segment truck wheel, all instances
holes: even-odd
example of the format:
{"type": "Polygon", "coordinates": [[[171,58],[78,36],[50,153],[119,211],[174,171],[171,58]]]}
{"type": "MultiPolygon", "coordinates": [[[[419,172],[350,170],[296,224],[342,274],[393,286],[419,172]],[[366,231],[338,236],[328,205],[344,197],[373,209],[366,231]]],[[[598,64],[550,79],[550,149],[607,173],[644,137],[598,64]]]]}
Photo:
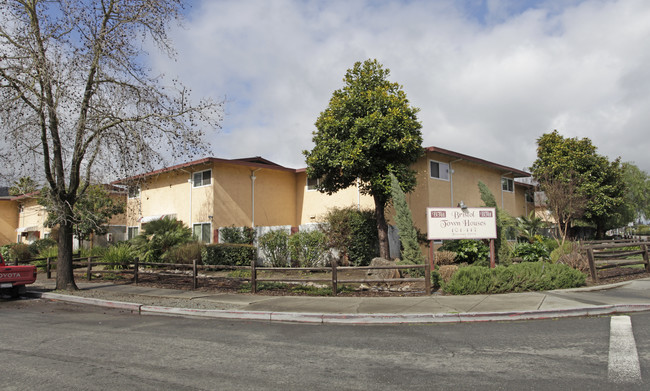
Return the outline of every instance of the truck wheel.
{"type": "Polygon", "coordinates": [[[16,299],[20,297],[20,295],[25,294],[26,292],[26,287],[23,285],[19,285],[21,286],[15,286],[10,289],[10,294],[11,298],[16,299]]]}

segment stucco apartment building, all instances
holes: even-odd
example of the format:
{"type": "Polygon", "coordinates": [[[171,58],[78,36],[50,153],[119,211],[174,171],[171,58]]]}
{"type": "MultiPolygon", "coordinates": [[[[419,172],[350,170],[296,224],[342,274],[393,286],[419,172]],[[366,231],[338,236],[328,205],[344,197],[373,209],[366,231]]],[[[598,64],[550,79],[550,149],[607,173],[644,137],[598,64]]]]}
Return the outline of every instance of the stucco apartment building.
{"type": "Polygon", "coordinates": [[[14,197],[10,196],[8,187],[0,187],[0,245],[4,245],[10,243],[15,242],[17,237],[16,234],[16,229],[18,228],[19,214],[19,210],[18,203],[11,199],[14,197]]]}
{"type": "MultiPolygon", "coordinates": [[[[46,226],[47,214],[46,208],[38,203],[38,192],[16,196],[4,195],[0,187],[0,245],[12,243],[22,243],[29,244],[37,240],[49,237],[52,232],[52,228],[46,226]]],[[[126,239],[126,214],[112,216],[106,227],[108,232],[106,235],[100,235],[93,238],[93,245],[102,246],[126,239]]],[[[110,196],[121,203],[127,199],[125,192],[120,188],[107,187],[110,196]]],[[[75,250],[78,246],[79,242],[75,239],[73,243],[75,250]]]]}
{"type": "MultiPolygon", "coordinates": [[[[240,159],[206,158],[157,170],[113,183],[129,186],[126,217],[128,238],[137,235],[146,223],[167,216],[175,217],[191,227],[195,235],[204,242],[218,242],[218,228],[230,226],[287,226],[296,227],[321,222],[329,208],[351,206],[367,209],[375,207],[371,196],[360,194],[358,186],[353,186],[332,195],[323,194],[315,190],[316,180],[308,180],[305,169],[294,169],[281,166],[260,157],[240,159]]],[[[531,176],[528,172],[436,147],[428,147],[413,167],[417,172],[417,188],[406,196],[412,211],[415,225],[426,233],[426,207],[455,206],[462,200],[469,207],[482,206],[477,182],[482,181],[490,188],[500,206],[514,216],[526,215],[533,209],[532,188],[514,180],[531,176]]]]}

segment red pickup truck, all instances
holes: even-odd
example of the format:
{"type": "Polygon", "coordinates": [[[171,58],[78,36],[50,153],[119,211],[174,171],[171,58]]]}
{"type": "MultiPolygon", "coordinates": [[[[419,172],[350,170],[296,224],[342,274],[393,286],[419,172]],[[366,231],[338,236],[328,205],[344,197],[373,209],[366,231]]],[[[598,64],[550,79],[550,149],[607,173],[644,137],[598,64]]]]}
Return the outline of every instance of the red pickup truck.
{"type": "Polygon", "coordinates": [[[11,266],[5,265],[4,260],[0,254],[0,294],[8,294],[12,297],[17,297],[26,291],[25,285],[33,283],[36,281],[37,271],[36,266],[30,265],[11,266]]]}

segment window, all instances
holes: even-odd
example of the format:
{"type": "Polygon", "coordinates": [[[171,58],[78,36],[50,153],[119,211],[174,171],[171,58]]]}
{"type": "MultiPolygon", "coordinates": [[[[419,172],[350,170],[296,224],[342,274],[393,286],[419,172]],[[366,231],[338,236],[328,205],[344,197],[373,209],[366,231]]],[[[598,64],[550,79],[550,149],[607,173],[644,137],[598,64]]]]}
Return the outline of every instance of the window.
{"type": "Polygon", "coordinates": [[[513,192],[514,190],[514,183],[513,179],[509,178],[501,178],[502,190],[504,191],[513,192]]]}
{"type": "Polygon", "coordinates": [[[139,232],[139,228],[136,226],[132,226],[134,227],[127,227],[127,239],[129,240],[134,238],[134,237],[138,236],[139,232]]]}
{"type": "Polygon", "coordinates": [[[140,196],[140,186],[138,185],[134,186],[129,186],[128,191],[128,198],[139,198],[140,196]]]}
{"type": "Polygon", "coordinates": [[[197,172],[193,174],[193,187],[197,187],[206,186],[211,184],[211,170],[204,170],[206,171],[197,172]]]}
{"type": "Polygon", "coordinates": [[[193,225],[193,235],[195,239],[205,243],[211,243],[211,234],[212,232],[211,227],[211,223],[199,223],[193,225]]]}
{"type": "Polygon", "coordinates": [[[528,203],[534,203],[535,199],[534,198],[534,193],[531,191],[526,191],[525,194],[525,201],[528,203]]]}
{"type": "Polygon", "coordinates": [[[315,179],[307,178],[307,190],[317,190],[317,187],[320,183],[320,179],[315,179]]]}
{"type": "Polygon", "coordinates": [[[449,180],[449,164],[447,163],[438,162],[434,161],[430,161],[430,177],[443,180],[449,180]]]}

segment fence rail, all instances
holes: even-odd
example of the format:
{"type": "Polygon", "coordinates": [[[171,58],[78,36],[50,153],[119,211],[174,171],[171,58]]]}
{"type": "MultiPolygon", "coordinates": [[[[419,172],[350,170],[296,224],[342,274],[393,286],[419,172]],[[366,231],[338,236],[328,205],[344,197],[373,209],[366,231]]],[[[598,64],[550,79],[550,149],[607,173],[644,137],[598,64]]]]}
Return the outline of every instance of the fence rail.
{"type": "MultiPolygon", "coordinates": [[[[79,269],[85,268],[86,280],[91,281],[93,274],[112,273],[132,273],[134,283],[138,284],[142,267],[150,267],[153,271],[157,268],[170,268],[191,270],[192,289],[197,289],[199,278],[212,278],[198,275],[198,271],[237,270],[251,270],[251,277],[235,278],[239,280],[243,280],[251,282],[251,292],[255,294],[258,290],[258,282],[285,282],[289,283],[302,282],[321,282],[330,283],[332,287],[332,294],[337,296],[339,284],[365,283],[382,283],[423,282],[425,286],[425,294],[431,294],[431,269],[428,261],[423,265],[368,266],[338,266],[336,262],[332,262],[332,267],[315,267],[309,268],[301,267],[293,268],[271,267],[258,267],[253,260],[250,266],[218,265],[199,265],[196,260],[189,264],[142,262],[137,258],[131,263],[118,264],[92,260],[99,257],[73,258],[73,268],[79,269]],[[411,269],[424,269],[425,276],[421,278],[381,278],[343,279],[339,278],[339,273],[343,271],[360,270],[372,270],[374,269],[390,269],[394,270],[411,269]],[[256,275],[260,271],[266,271],[289,274],[298,271],[323,272],[331,272],[331,278],[320,278],[298,279],[287,276],[272,278],[261,278],[256,275]],[[94,266],[110,265],[119,266],[121,269],[93,269],[94,266]]],[[[46,277],[51,280],[51,272],[56,269],[52,258],[35,259],[41,261],[46,260],[46,277]]],[[[178,275],[162,270],[153,272],[160,276],[178,275]]]]}
{"type": "Polygon", "coordinates": [[[609,241],[593,242],[587,243],[584,247],[589,263],[590,273],[593,281],[598,281],[598,270],[608,269],[623,266],[643,265],[646,272],[650,272],[650,258],[648,250],[648,242],[644,241],[638,241],[623,240],[619,241],[609,241]],[[641,255],[641,258],[629,258],[641,255]],[[630,249],[638,246],[639,250],[630,249]]]}

